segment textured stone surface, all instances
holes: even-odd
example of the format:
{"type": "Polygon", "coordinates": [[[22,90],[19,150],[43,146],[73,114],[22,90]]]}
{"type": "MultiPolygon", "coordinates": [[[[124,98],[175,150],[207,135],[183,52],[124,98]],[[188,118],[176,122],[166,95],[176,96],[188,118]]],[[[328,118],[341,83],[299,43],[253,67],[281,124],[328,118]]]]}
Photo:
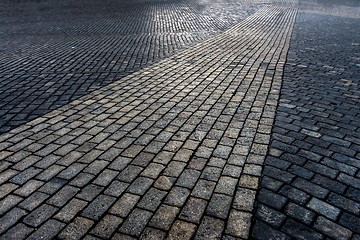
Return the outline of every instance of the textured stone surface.
{"type": "Polygon", "coordinates": [[[285,239],[289,237],[299,239],[353,239],[358,232],[359,212],[360,199],[357,197],[359,185],[359,156],[355,153],[359,148],[359,74],[360,70],[358,45],[359,32],[360,6],[358,1],[332,1],[332,6],[326,1],[305,1],[299,0],[299,7],[283,77],[283,83],[273,129],[271,135],[270,150],[265,160],[263,181],[261,183],[257,201],[261,202],[255,211],[255,222],[252,234],[254,239],[285,239]],[[283,203],[272,201],[282,195],[283,203]]]}
{"type": "Polygon", "coordinates": [[[358,87],[359,57],[358,4],[333,8],[317,3],[293,0],[199,1],[195,0],[167,1],[140,0],[70,1],[40,1],[25,0],[1,2],[0,14],[2,34],[0,68],[0,238],[35,239],[289,239],[356,239],[359,235],[359,107],[358,87]]]}

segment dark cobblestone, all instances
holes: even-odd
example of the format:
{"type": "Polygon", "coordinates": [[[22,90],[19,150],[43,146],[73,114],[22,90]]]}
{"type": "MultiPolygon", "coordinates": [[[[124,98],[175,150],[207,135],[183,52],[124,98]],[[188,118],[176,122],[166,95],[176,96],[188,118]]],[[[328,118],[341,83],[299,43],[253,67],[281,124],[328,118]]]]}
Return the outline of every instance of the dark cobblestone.
{"type": "Polygon", "coordinates": [[[280,227],[284,221],[285,219],[285,215],[280,212],[273,209],[262,204],[258,206],[257,217],[258,218],[262,221],[267,223],[268,224],[276,227],[280,227]]]}
{"type": "Polygon", "coordinates": [[[261,191],[259,196],[258,197],[258,201],[264,204],[268,205],[277,209],[281,209],[286,204],[287,200],[286,198],[282,196],[272,192],[264,189],[264,190],[261,191]]]}
{"type": "Polygon", "coordinates": [[[151,188],[142,198],[138,205],[140,207],[150,210],[155,211],[157,208],[161,203],[163,199],[166,195],[166,192],[164,191],[159,190],[155,188],[151,188]]]}
{"type": "Polygon", "coordinates": [[[123,220],[121,218],[111,215],[105,215],[101,220],[95,227],[95,228],[90,231],[90,233],[95,235],[101,238],[108,239],[111,237],[111,236],[116,230],[123,220]]]}
{"type": "Polygon", "coordinates": [[[357,148],[350,147],[358,144],[358,133],[359,123],[351,119],[357,119],[359,111],[357,94],[358,90],[359,63],[351,59],[357,58],[357,44],[353,44],[355,38],[359,36],[358,15],[351,10],[359,9],[359,2],[351,1],[346,2],[334,1],[331,7],[324,1],[307,1],[299,0],[300,10],[296,21],[285,68],[279,103],[276,113],[275,125],[272,129],[270,147],[266,160],[257,201],[262,203],[257,206],[252,235],[256,239],[270,239],[275,238],[284,239],[288,236],[295,239],[351,239],[358,230],[353,227],[358,220],[358,193],[359,179],[356,175],[359,168],[356,152],[357,148]],[[270,224],[265,221],[260,213],[264,205],[272,207],[273,202],[262,199],[265,193],[282,194],[288,202],[284,208],[278,208],[285,217],[285,223],[270,224]]]}
{"type": "Polygon", "coordinates": [[[207,203],[205,200],[200,199],[190,197],[192,198],[189,198],[180,214],[180,218],[184,220],[189,221],[195,223],[199,223],[202,216],[205,210],[207,203]]]}
{"type": "Polygon", "coordinates": [[[257,220],[254,225],[254,227],[252,233],[252,237],[255,239],[263,240],[274,239],[282,239],[286,240],[291,239],[291,237],[277,230],[262,222],[258,220],[257,220]]]}
{"type": "Polygon", "coordinates": [[[9,210],[15,206],[24,199],[18,196],[13,195],[9,195],[0,201],[0,214],[2,215],[9,210]]]}
{"type": "Polygon", "coordinates": [[[177,239],[191,239],[195,234],[197,228],[196,225],[189,223],[181,221],[176,221],[173,225],[169,232],[168,239],[174,240],[177,239]]]}
{"type": "Polygon", "coordinates": [[[356,202],[337,194],[333,193],[331,193],[326,201],[336,207],[346,210],[355,214],[356,215],[360,215],[360,203],[356,202]]]}
{"type": "Polygon", "coordinates": [[[58,236],[59,239],[79,239],[83,237],[86,233],[94,224],[94,222],[88,219],[80,217],[77,217],[75,220],[68,225],[67,226],[58,236]]]}
{"type": "Polygon", "coordinates": [[[339,223],[343,226],[344,226],[354,232],[358,234],[360,234],[360,230],[358,227],[360,223],[360,218],[351,214],[345,212],[341,215],[339,223]]]}
{"type": "Polygon", "coordinates": [[[136,204],[139,201],[140,197],[136,195],[126,193],[115,203],[109,211],[111,213],[122,217],[126,217],[130,212],[131,210],[136,204]]]}
{"type": "Polygon", "coordinates": [[[10,239],[24,239],[34,230],[31,228],[26,226],[25,224],[19,223],[14,227],[12,228],[3,235],[0,238],[1,240],[10,239]]]}
{"type": "Polygon", "coordinates": [[[310,229],[310,228],[296,221],[290,219],[286,221],[282,228],[283,231],[293,237],[299,239],[323,239],[323,237],[320,233],[316,233],[315,231],[310,229]]]}
{"type": "Polygon", "coordinates": [[[298,205],[293,203],[289,203],[286,207],[285,209],[285,213],[290,216],[304,223],[309,225],[310,224],[313,222],[316,216],[316,215],[314,212],[302,207],[298,205]]]}
{"type": "Polygon", "coordinates": [[[210,200],[210,201],[206,210],[206,215],[207,215],[222,219],[227,219],[231,204],[232,200],[232,198],[226,195],[220,194],[213,194],[213,195],[210,200]]]}
{"type": "Polygon", "coordinates": [[[143,232],[140,237],[140,239],[157,240],[161,240],[166,239],[166,233],[160,230],[152,228],[147,227],[143,232]]]}
{"type": "Polygon", "coordinates": [[[120,230],[121,232],[135,236],[139,236],[143,230],[145,225],[150,219],[153,213],[143,210],[135,208],[132,212],[121,227],[120,230]]]}
{"type": "Polygon", "coordinates": [[[116,200],[115,198],[104,195],[100,195],[95,199],[85,208],[81,214],[82,216],[90,218],[90,219],[99,220],[100,218],[115,201],[116,200]]]}
{"type": "Polygon", "coordinates": [[[23,222],[34,227],[37,227],[53,215],[58,209],[49,205],[43,204],[45,205],[42,205],[36,209],[24,218],[23,222]]]}
{"type": "Polygon", "coordinates": [[[323,188],[308,181],[299,178],[294,181],[293,185],[298,188],[316,197],[323,198],[329,193],[329,191],[323,188]]]}
{"type": "Polygon", "coordinates": [[[93,185],[87,185],[86,187],[81,190],[82,191],[75,196],[82,199],[83,199],[87,201],[91,201],[97,196],[98,196],[103,189],[104,188],[99,186],[93,185]]]}
{"type": "Polygon", "coordinates": [[[319,217],[315,223],[314,228],[318,230],[326,235],[335,239],[350,239],[351,235],[351,231],[327,219],[323,217],[319,217]]]}
{"type": "Polygon", "coordinates": [[[51,219],[48,221],[40,227],[37,231],[30,235],[27,239],[35,240],[38,239],[50,239],[54,238],[64,227],[66,225],[58,221],[51,219]]]}
{"type": "Polygon", "coordinates": [[[64,206],[66,202],[76,195],[76,194],[80,189],[69,186],[66,186],[59,191],[51,198],[46,202],[55,206],[60,207],[64,206]]]}
{"type": "Polygon", "coordinates": [[[7,230],[12,226],[15,225],[18,220],[27,214],[26,211],[18,208],[14,208],[0,218],[2,224],[0,226],[0,233],[4,233],[7,230]]]}
{"type": "Polygon", "coordinates": [[[180,210],[179,208],[166,205],[161,205],[151,220],[149,224],[151,226],[158,228],[158,229],[169,230],[176,217],[180,210]]]}
{"type": "Polygon", "coordinates": [[[299,190],[288,185],[285,185],[279,192],[280,194],[284,196],[301,205],[305,204],[310,197],[309,195],[299,190]]]}
{"type": "Polygon", "coordinates": [[[165,203],[169,203],[168,204],[181,207],[185,202],[187,198],[190,194],[190,192],[188,189],[180,187],[176,187],[172,188],[165,200],[165,203]]]}
{"type": "Polygon", "coordinates": [[[32,194],[18,205],[24,209],[31,211],[35,209],[37,207],[47,199],[50,197],[49,195],[41,192],[35,192],[32,194]]]}

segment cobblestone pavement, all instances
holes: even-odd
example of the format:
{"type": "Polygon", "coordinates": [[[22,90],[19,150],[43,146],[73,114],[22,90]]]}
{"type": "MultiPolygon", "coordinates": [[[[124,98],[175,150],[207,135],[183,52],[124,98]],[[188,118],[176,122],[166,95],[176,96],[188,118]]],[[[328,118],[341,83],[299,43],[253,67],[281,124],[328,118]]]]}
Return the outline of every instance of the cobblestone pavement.
{"type": "MultiPolygon", "coordinates": [[[[178,2],[154,1],[126,3],[121,11],[114,1],[107,0],[103,10],[93,0],[85,13],[78,13],[72,2],[37,1],[45,10],[30,24],[26,14],[10,19],[0,28],[5,34],[2,50],[5,54],[0,63],[3,75],[1,85],[3,119],[0,140],[0,239],[213,239],[359,239],[360,199],[360,137],[359,128],[360,12],[356,1],[341,5],[290,1],[244,1],[240,3],[227,1],[178,2]],[[43,20],[53,13],[57,28],[51,23],[44,27],[43,20]],[[51,9],[59,4],[61,10],[58,15],[51,9]],[[107,13],[110,17],[104,21],[100,16],[107,13]]],[[[35,1],[18,1],[33,10],[35,1]]],[[[13,12],[2,12],[2,16],[13,16],[13,12]]]]}
{"type": "Polygon", "coordinates": [[[213,35],[222,32],[254,12],[261,7],[262,3],[240,2],[229,0],[223,2],[171,1],[150,1],[142,2],[130,0],[106,0],[102,1],[92,0],[73,1],[69,0],[59,1],[55,0],[39,1],[23,0],[16,3],[12,1],[0,3],[0,32],[1,36],[0,49],[0,115],[0,132],[6,132],[13,128],[53,110],[135,71],[159,60],[170,56],[179,50],[186,48],[213,35]]]}
{"type": "Polygon", "coordinates": [[[306,2],[301,2],[285,67],[282,89],[271,139],[269,154],[266,158],[260,190],[257,196],[258,203],[255,215],[256,219],[252,233],[253,239],[322,239],[326,238],[337,239],[360,239],[360,86],[360,2],[348,2],[348,5],[323,5],[306,2]]]}
{"type": "Polygon", "coordinates": [[[217,236],[248,238],[252,207],[261,170],[259,163],[265,156],[280,86],[282,73],[296,11],[295,7],[273,7],[264,8],[225,32],[157,64],[136,72],[67,105],[40,117],[1,136],[1,215],[1,231],[3,239],[28,237],[32,239],[49,238],[74,239],[85,235],[103,238],[123,238],[127,237],[185,239],[196,235],[200,239],[217,236]]]}

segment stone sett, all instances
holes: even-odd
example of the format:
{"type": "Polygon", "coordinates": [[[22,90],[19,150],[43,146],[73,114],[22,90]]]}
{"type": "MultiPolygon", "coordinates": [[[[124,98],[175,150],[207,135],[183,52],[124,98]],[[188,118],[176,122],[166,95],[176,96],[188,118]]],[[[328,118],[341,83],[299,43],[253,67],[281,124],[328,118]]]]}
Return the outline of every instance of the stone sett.
{"type": "MultiPolygon", "coordinates": [[[[0,110],[0,172],[1,227],[0,237],[40,239],[197,239],[214,238],[218,239],[325,238],[356,238],[358,221],[358,149],[356,113],[358,109],[349,99],[356,99],[356,81],[350,74],[337,81],[333,76],[355,72],[358,63],[344,64],[344,70],[330,66],[295,62],[298,55],[288,52],[295,23],[301,22],[296,16],[304,4],[294,0],[251,0],[239,2],[158,2],[126,1],[100,3],[91,0],[82,5],[83,13],[74,15],[80,3],[66,1],[49,3],[53,7],[36,6],[30,1],[21,2],[24,12],[41,9],[44,15],[34,23],[23,13],[20,21],[14,3],[0,3],[7,23],[0,30],[6,34],[2,46],[4,58],[0,60],[1,75],[0,110]],[[318,84],[305,73],[312,67],[323,74],[318,82],[331,75],[331,81],[321,85],[325,90],[330,84],[334,93],[319,99],[317,91],[309,84],[318,84]],[[46,15],[58,23],[59,28],[52,28],[46,15]],[[296,82],[289,81],[300,68],[306,72],[296,75],[296,82]],[[304,84],[298,84],[305,77],[304,84]]],[[[311,53],[308,48],[302,48],[304,52],[311,53]]]]}

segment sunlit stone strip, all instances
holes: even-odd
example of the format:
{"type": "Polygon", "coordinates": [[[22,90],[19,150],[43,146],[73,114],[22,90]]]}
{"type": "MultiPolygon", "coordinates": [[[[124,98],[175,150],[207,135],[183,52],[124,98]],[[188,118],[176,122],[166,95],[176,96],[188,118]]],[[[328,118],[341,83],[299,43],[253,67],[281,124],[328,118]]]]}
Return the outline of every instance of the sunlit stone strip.
{"type": "Polygon", "coordinates": [[[11,208],[20,209],[21,217],[10,217],[10,209],[2,208],[3,218],[10,220],[0,227],[0,234],[5,233],[20,220],[33,228],[30,237],[39,239],[45,227],[58,226],[58,238],[77,238],[79,233],[105,238],[120,238],[125,236],[179,239],[200,239],[230,237],[248,238],[254,200],[264,159],[267,151],[281,84],[281,78],[294,20],[297,12],[296,8],[275,6],[263,9],[227,31],[169,59],[130,75],[44,116],[0,136],[1,184],[10,184],[12,189],[5,193],[6,198],[13,197],[11,208]],[[38,210],[48,209],[44,225],[32,216],[38,210]],[[46,201],[36,201],[32,197],[36,193],[50,195],[46,201]],[[75,202],[81,202],[81,206],[69,214],[69,209],[75,202]],[[54,183],[60,182],[64,183],[60,187],[54,183]],[[76,230],[82,226],[82,233],[76,230]]]}

